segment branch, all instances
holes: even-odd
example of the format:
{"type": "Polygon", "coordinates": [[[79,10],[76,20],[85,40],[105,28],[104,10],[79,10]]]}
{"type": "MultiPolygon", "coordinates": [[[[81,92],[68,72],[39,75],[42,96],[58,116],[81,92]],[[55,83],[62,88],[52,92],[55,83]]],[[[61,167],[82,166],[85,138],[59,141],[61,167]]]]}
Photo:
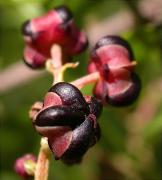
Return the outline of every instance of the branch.
{"type": "Polygon", "coordinates": [[[48,173],[49,167],[50,155],[50,151],[48,145],[47,138],[42,138],[41,141],[41,146],[39,154],[37,163],[35,172],[35,176],[34,179],[37,180],[48,180],[48,173]]]}

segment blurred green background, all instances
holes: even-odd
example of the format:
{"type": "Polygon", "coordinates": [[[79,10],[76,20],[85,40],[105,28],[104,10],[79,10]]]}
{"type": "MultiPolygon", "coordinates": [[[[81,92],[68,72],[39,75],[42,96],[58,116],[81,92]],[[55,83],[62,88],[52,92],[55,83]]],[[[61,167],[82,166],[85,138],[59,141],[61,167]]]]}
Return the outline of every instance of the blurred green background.
{"type": "MultiPolygon", "coordinates": [[[[0,15],[1,19],[0,28],[0,70],[1,72],[12,64],[21,60],[24,45],[20,29],[23,22],[28,19],[36,17],[43,14],[48,10],[58,5],[65,4],[74,12],[75,18],[78,25],[83,28],[92,19],[98,22],[102,21],[111,16],[117,14],[120,10],[125,11],[132,11],[136,18],[134,27],[119,34],[124,37],[129,41],[133,48],[138,65],[136,69],[141,78],[143,89],[137,102],[131,106],[126,108],[116,108],[108,107],[104,108],[100,121],[102,136],[98,144],[87,152],[82,163],[82,164],[70,167],[66,166],[62,162],[53,160],[51,162],[49,180],[65,180],[69,179],[74,180],[122,180],[126,179],[131,180],[158,180],[162,179],[162,98],[161,94],[162,90],[162,78],[161,74],[162,68],[162,29],[160,23],[155,24],[141,16],[137,11],[136,6],[139,1],[135,1],[119,0],[110,1],[106,0],[70,0],[66,1],[60,0],[0,0],[0,15]]],[[[28,112],[32,104],[38,100],[42,100],[46,92],[49,88],[52,82],[52,77],[46,72],[45,75],[25,83],[20,84],[14,88],[5,91],[0,94],[0,121],[1,126],[0,130],[1,144],[0,148],[1,154],[1,169],[0,180],[17,180],[22,179],[13,171],[13,165],[16,158],[26,153],[31,152],[37,154],[39,150],[39,143],[40,137],[34,130],[28,116],[28,112]]],[[[88,57],[88,51],[74,58],[75,61],[79,60],[81,63],[79,67],[74,70],[67,70],[65,77],[66,81],[70,81],[77,78],[86,73],[86,68],[88,57]]],[[[88,86],[82,90],[84,94],[91,94],[92,86],[88,86]]],[[[6,81],[4,78],[0,83],[2,84],[6,81]]]]}

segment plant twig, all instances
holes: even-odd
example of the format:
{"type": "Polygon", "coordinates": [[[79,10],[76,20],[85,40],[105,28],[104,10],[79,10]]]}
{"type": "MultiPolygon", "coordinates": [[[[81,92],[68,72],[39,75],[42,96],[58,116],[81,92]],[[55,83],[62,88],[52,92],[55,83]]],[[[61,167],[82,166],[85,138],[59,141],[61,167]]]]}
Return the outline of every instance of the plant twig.
{"type": "Polygon", "coordinates": [[[71,84],[75,85],[76,87],[80,89],[87,85],[92,83],[98,81],[98,80],[100,77],[100,76],[99,72],[96,72],[89,74],[80,78],[76,80],[71,82],[71,84]]]}
{"type": "Polygon", "coordinates": [[[38,159],[35,172],[35,178],[33,179],[38,180],[47,180],[48,178],[49,163],[50,159],[50,151],[48,145],[47,138],[42,138],[41,141],[41,147],[39,153],[38,159]]]}

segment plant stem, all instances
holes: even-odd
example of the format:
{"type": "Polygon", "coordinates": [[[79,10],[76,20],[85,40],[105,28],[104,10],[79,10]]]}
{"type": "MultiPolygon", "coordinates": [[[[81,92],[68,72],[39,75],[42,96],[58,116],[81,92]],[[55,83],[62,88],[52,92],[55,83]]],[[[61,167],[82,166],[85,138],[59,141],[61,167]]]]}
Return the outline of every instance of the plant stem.
{"type": "Polygon", "coordinates": [[[61,45],[60,47],[58,44],[54,44],[51,49],[51,59],[53,67],[56,69],[62,66],[63,62],[62,64],[63,61],[62,58],[63,58],[61,45]]]}
{"type": "Polygon", "coordinates": [[[52,59],[51,60],[52,68],[51,72],[52,70],[53,78],[54,78],[53,85],[58,82],[62,81],[63,80],[61,75],[60,77],[61,72],[61,68],[63,63],[63,59],[62,50],[60,46],[56,44],[54,44],[51,49],[51,55],[52,59]]]}
{"type": "Polygon", "coordinates": [[[98,81],[98,80],[100,77],[100,76],[99,72],[96,72],[89,74],[80,78],[76,80],[71,82],[71,84],[75,85],[76,87],[80,89],[87,85],[92,83],[98,81]]]}
{"type": "Polygon", "coordinates": [[[41,147],[39,153],[38,159],[35,172],[35,178],[33,179],[38,180],[47,180],[48,178],[49,163],[50,159],[50,151],[48,145],[47,138],[41,138],[41,147]]]}

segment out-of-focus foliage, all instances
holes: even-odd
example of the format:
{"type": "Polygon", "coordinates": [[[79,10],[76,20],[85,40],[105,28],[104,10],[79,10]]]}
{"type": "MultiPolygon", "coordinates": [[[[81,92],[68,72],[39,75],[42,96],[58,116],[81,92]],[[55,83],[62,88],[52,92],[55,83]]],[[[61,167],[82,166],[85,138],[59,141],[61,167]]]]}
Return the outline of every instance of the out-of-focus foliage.
{"type": "MultiPolygon", "coordinates": [[[[105,108],[100,119],[100,123],[102,131],[102,137],[99,143],[87,153],[81,165],[68,167],[61,162],[52,160],[50,168],[50,180],[56,179],[60,180],[75,179],[81,180],[118,179],[143,179],[158,180],[162,179],[161,169],[162,171],[162,111],[161,107],[162,103],[162,97],[159,91],[156,91],[155,82],[161,80],[162,62],[161,52],[162,32],[161,28],[157,28],[147,23],[138,25],[129,31],[122,34],[131,44],[135,53],[135,57],[138,62],[137,70],[142,80],[143,89],[137,102],[130,107],[126,108],[118,109],[110,107],[105,108]],[[139,105],[143,100],[145,104],[143,108],[147,107],[148,103],[154,103],[155,112],[149,119],[141,119],[139,105]],[[159,103],[152,102],[147,94],[148,90],[153,92],[158,97],[159,103]]],[[[46,75],[14,89],[12,89],[0,95],[0,115],[1,127],[0,131],[1,143],[0,151],[1,149],[1,168],[0,180],[16,180],[20,179],[13,170],[13,164],[16,158],[27,152],[32,152],[37,154],[39,149],[39,141],[40,137],[34,130],[28,116],[28,111],[33,102],[38,100],[42,100],[44,95],[51,85],[52,79],[50,75],[46,75]]],[[[84,28],[87,16],[91,16],[100,21],[113,14],[117,14],[119,10],[127,10],[128,6],[121,0],[110,1],[106,0],[48,0],[0,0],[0,14],[1,18],[0,29],[0,68],[1,70],[20,60],[22,56],[23,46],[23,42],[21,32],[21,24],[26,20],[40,15],[57,5],[65,4],[71,8],[75,15],[75,18],[79,26],[84,28]]],[[[88,52],[76,57],[75,60],[79,60],[82,64],[76,69],[66,71],[66,81],[70,81],[86,73],[86,66],[88,58],[88,52]]],[[[93,86],[89,86],[83,89],[84,94],[90,94],[93,86]]]]}

